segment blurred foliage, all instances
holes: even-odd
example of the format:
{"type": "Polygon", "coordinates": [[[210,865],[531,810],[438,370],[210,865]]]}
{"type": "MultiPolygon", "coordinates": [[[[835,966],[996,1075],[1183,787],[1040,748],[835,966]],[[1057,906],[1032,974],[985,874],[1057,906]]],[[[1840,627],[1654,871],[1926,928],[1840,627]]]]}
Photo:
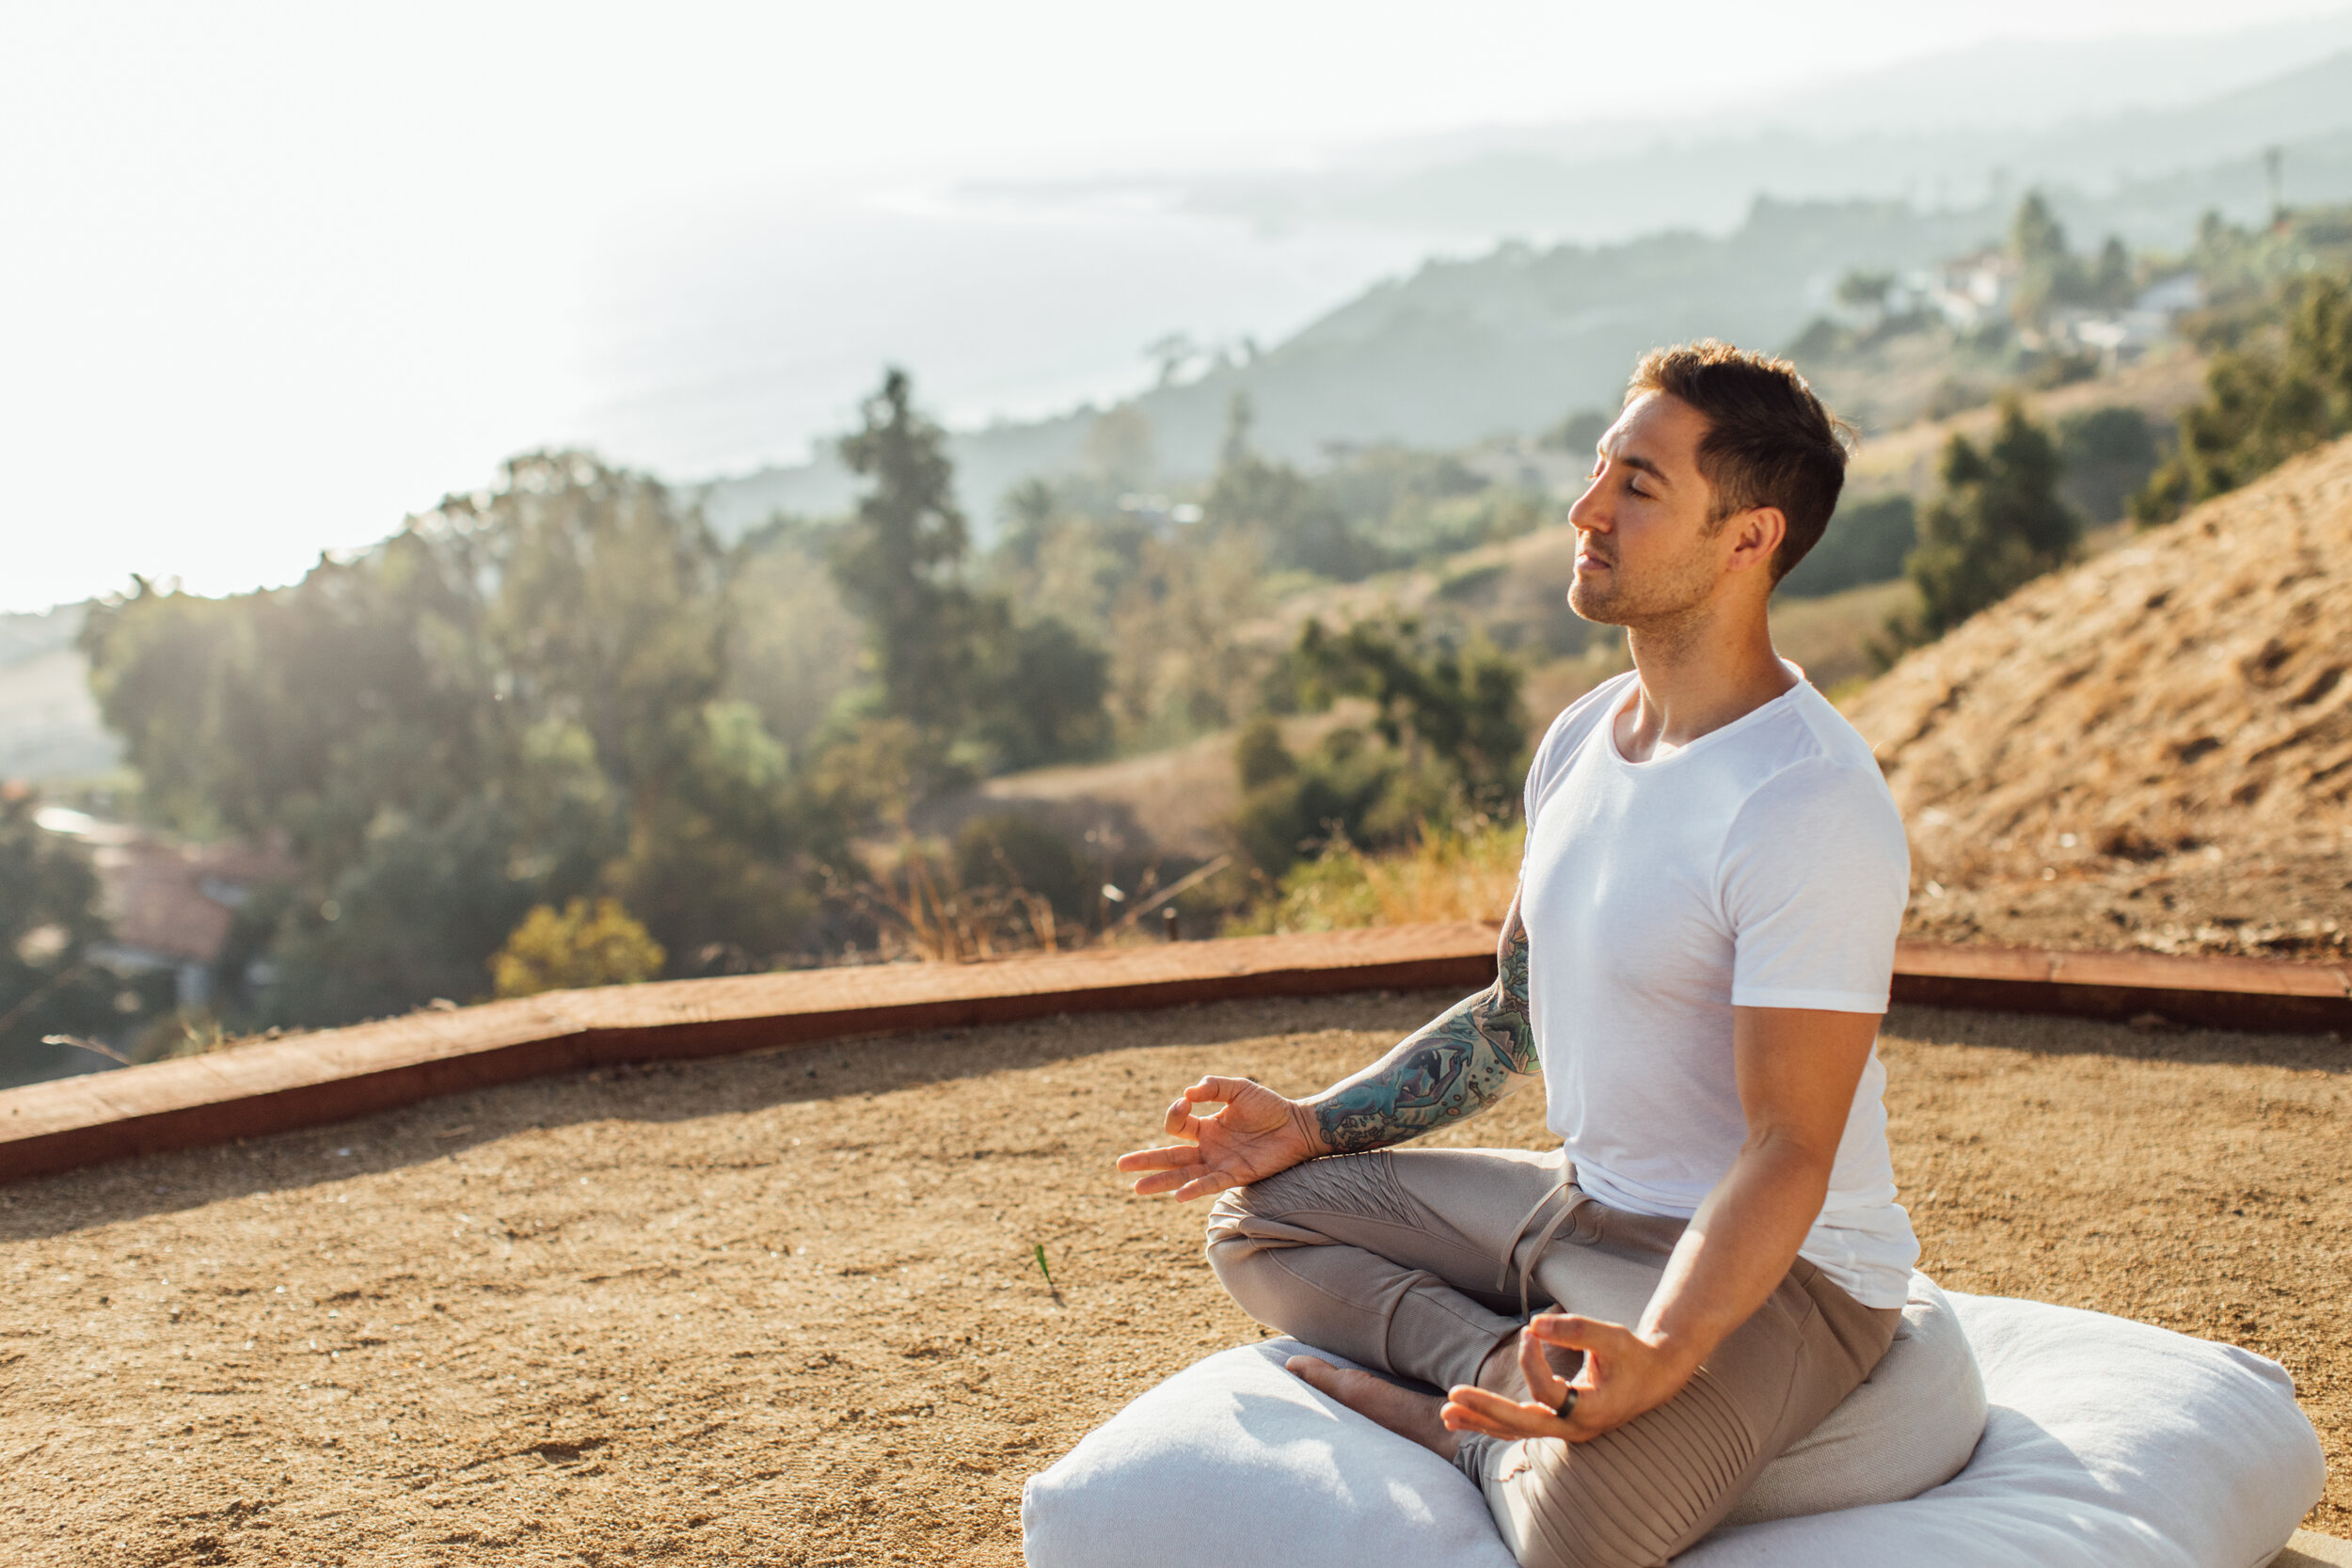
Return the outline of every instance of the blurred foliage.
{"type": "Polygon", "coordinates": [[[1908,493],[1896,492],[1865,499],[1842,497],[1820,539],[1775,590],[1786,598],[1821,597],[1866,584],[1889,580],[1902,575],[1903,562],[1916,543],[1916,507],[1908,493]]]}
{"type": "Polygon", "coordinates": [[[1994,432],[1983,450],[1956,433],[1946,447],[1940,469],[1941,490],[1919,515],[1919,541],[1904,569],[1919,593],[1919,609],[1891,616],[1874,657],[1884,666],[1907,648],[1931,641],[2026,582],[2072,559],[2078,546],[2082,522],[2057,491],[2061,467],[2057,444],[2048,432],[2026,417],[2022,402],[2012,394],[2003,400],[1994,432]]]}
{"type": "Polygon", "coordinates": [[[786,945],[810,904],[796,865],[809,834],[789,790],[788,756],[754,706],[726,693],[727,651],[736,619],[735,559],[657,483],[575,452],[540,452],[513,460],[496,491],[451,497],[373,552],[322,562],[295,587],[211,601],[142,582],[129,598],[93,610],[84,632],[95,692],[164,825],[196,836],[230,832],[284,842],[302,869],[268,942],[277,976],[268,995],[246,998],[257,1021],[328,1023],[482,992],[488,958],[531,908],[604,891],[640,912],[675,960],[722,942],[766,953],[786,945]]]}
{"type": "Polygon", "coordinates": [[[2120,238],[2109,236],[2094,259],[2086,260],[2072,253],[2065,232],[2039,190],[2025,195],[2012,217],[2008,247],[2020,271],[2010,302],[2012,318],[2022,325],[2042,329],[2058,309],[2069,307],[2119,309],[2130,304],[2141,286],[2132,260],[2120,238]]]}
{"type": "Polygon", "coordinates": [[[1374,712],[1372,734],[1350,725],[1330,729],[1303,758],[1290,753],[1272,717],[1261,714],[1238,736],[1233,755],[1244,800],[1232,829],[1238,847],[1264,878],[1279,878],[1299,859],[1335,842],[1386,847],[1408,842],[1428,823],[1509,816],[1516,806],[1523,768],[1526,726],[1519,665],[1482,642],[1463,646],[1426,633],[1417,620],[1358,623],[1334,635],[1313,621],[1303,627],[1288,666],[1304,706],[1326,707],[1341,696],[1369,699],[1374,712]]]}
{"type": "Polygon", "coordinates": [[[1458,646],[1449,639],[1425,637],[1419,620],[1402,617],[1387,622],[1357,622],[1335,636],[1312,621],[1301,629],[1294,657],[1311,697],[1323,705],[1338,695],[1368,697],[1375,706],[1375,727],[1391,747],[1404,747],[1407,768],[1434,768],[1443,771],[1470,812],[1506,812],[1522,784],[1527,717],[1520,699],[1521,673],[1518,665],[1480,640],[1458,646]]]}
{"type": "Polygon", "coordinates": [[[560,911],[545,903],[532,909],[490,960],[495,994],[501,998],[523,997],[549,990],[643,982],[660,974],[667,958],[660,943],[613,898],[575,897],[560,911]]]}
{"type": "Polygon", "coordinates": [[[1251,406],[1246,394],[1233,396],[1219,467],[1201,506],[1213,526],[1225,531],[1256,536],[1269,566],[1345,581],[1359,580],[1391,563],[1388,553],[1353,521],[1337,498],[1289,465],[1266,459],[1250,444],[1251,406]]]}
{"type": "Polygon", "coordinates": [[[99,886],[87,852],[77,841],[41,829],[34,819],[40,798],[24,788],[0,789],[0,1087],[57,1057],[61,1049],[43,1044],[45,1036],[102,1037],[119,1022],[117,1001],[125,984],[95,953],[107,930],[99,908],[99,886]]]}
{"type": "Polygon", "coordinates": [[[875,483],[832,548],[831,566],[843,599],[865,619],[877,683],[872,706],[911,725],[926,789],[984,773],[1099,754],[1108,745],[1108,658],[1059,615],[1022,618],[1008,596],[976,591],[963,578],[969,531],[956,504],[943,431],[914,409],[909,378],[895,369],[864,408],[864,427],[841,443],[847,466],[875,483]]]}
{"type": "Polygon", "coordinates": [[[2126,515],[2131,499],[2146,483],[2162,459],[2157,430],[2139,408],[2117,404],[2076,412],[2058,420],[2056,435],[2063,473],[2059,487],[2062,498],[2090,523],[2102,525],[2118,521],[2126,515]]]}
{"type": "Polygon", "coordinates": [[[513,460],[496,489],[449,499],[373,551],[325,560],[294,588],[211,600],[150,583],[92,612],[82,635],[103,715],[122,737],[156,822],[199,839],[231,833],[283,844],[300,869],[294,887],[266,891],[240,916],[237,958],[267,958],[263,989],[223,1000],[242,1022],[326,1024],[483,993],[492,958],[532,911],[616,899],[675,974],[738,970],[825,946],[859,924],[848,891],[866,878],[860,838],[892,830],[921,799],[991,771],[1099,754],[1111,743],[1109,657],[1066,618],[1023,612],[1006,594],[975,588],[939,431],[915,411],[906,377],[891,373],[843,451],[873,485],[853,516],[830,526],[779,518],[727,549],[659,483],[576,452],[541,452],[513,460]]]}
{"type": "Polygon", "coordinates": [[[2352,277],[2321,276],[2293,278],[2278,286],[2265,312],[2238,312],[2213,331],[2234,345],[2217,350],[2207,370],[2204,397],[2181,414],[2177,447],[2131,500],[2132,513],[2144,526],[2169,520],[2193,504],[2243,485],[2288,459],[2352,430],[2352,277]]]}

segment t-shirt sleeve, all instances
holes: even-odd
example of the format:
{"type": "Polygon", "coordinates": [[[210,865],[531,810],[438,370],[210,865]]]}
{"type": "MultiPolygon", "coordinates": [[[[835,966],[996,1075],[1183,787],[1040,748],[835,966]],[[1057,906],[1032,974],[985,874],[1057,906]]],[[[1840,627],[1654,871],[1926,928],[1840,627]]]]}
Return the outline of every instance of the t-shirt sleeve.
{"type": "Polygon", "coordinates": [[[1909,892],[1909,851],[1899,813],[1876,771],[1823,761],[1797,765],[1783,771],[1749,797],[1726,833],[1718,889],[1734,938],[1733,1006],[1879,1013],[1888,1006],[1894,950],[1909,892]]]}
{"type": "Polygon", "coordinates": [[[1600,720],[1615,709],[1615,701],[1631,678],[1629,673],[1605,681],[1572,703],[1555,717],[1535,749],[1523,787],[1523,820],[1532,826],[1549,784],[1592,733],[1600,720]]]}

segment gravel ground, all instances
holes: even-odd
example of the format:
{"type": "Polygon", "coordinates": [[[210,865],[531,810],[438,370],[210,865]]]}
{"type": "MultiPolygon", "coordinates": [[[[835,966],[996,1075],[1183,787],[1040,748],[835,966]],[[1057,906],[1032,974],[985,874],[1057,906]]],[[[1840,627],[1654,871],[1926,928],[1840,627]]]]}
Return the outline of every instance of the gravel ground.
{"type": "MultiPolygon", "coordinates": [[[[1296,1092],[1357,1066],[1446,999],[1367,995],[1046,1022],[527,1084],[243,1146],[151,1158],[0,1190],[0,1554],[12,1563],[1017,1563],[1019,1484],[1131,1397],[1190,1359],[1259,1332],[1218,1293],[1198,1250],[1201,1211],[1127,1197],[1107,1161],[1150,1137],[1170,1091],[1201,1070],[1246,1071],[1296,1092]]],[[[1912,1010],[1887,1025],[1898,1170],[1943,1283],[2092,1307],[2249,1345],[2291,1368],[2337,1474],[2312,1527],[2352,1534],[2352,1198],[2341,1178],[2352,1051],[2330,1042],[1912,1010]]],[[[1440,1141],[1541,1146],[1539,1099],[1529,1094],[1440,1141]]]]}

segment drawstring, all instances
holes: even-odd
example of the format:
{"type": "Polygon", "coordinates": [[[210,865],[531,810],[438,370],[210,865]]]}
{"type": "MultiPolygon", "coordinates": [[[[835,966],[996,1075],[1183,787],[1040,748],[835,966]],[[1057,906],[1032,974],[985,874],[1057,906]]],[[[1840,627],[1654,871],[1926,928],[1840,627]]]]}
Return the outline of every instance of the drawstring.
{"type": "MultiPolygon", "coordinates": [[[[1503,1290],[1528,1230],[1546,1205],[1567,1192],[1574,1167],[1564,1161],[1560,1184],[1544,1195],[1522,1219],[1503,1251],[1494,1288],[1498,1291],[1503,1290]]],[[[1530,1286],[1535,1262],[1543,1257],[1566,1223],[1590,1196],[1580,1193],[1576,1201],[1565,1202],[1541,1233],[1526,1268],[1521,1270],[1519,1291],[1519,1314],[1523,1321],[1530,1315],[1530,1286]]]]}

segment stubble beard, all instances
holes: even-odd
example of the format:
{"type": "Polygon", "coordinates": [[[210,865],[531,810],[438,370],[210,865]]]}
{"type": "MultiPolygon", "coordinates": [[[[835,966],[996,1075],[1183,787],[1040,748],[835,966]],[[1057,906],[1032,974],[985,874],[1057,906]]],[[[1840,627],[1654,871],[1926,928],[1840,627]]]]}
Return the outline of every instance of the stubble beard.
{"type": "Polygon", "coordinates": [[[1718,581],[1714,563],[1702,542],[1675,562],[1656,562],[1640,578],[1629,578],[1621,561],[1610,563],[1600,581],[1580,575],[1572,583],[1566,600],[1572,611],[1588,622],[1623,627],[1634,638],[1652,642],[1674,642],[1688,633],[1694,620],[1702,618],[1718,581]]]}

